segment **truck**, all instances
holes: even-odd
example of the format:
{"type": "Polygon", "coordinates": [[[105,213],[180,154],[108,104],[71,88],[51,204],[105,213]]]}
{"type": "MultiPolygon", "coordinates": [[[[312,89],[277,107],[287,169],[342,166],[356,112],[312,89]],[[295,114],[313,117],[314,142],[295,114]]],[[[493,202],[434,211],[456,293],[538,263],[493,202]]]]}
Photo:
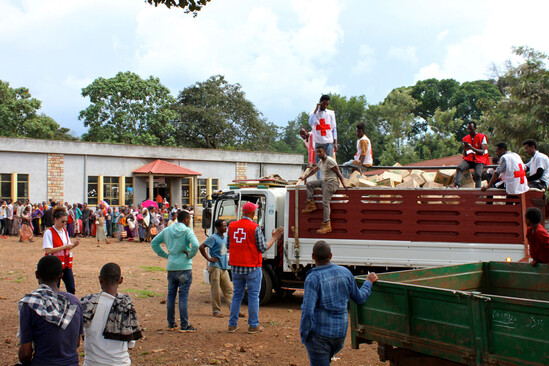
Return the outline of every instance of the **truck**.
{"type": "Polygon", "coordinates": [[[266,304],[271,298],[274,291],[283,297],[302,288],[307,271],[315,264],[312,258],[312,247],[317,240],[326,240],[331,245],[334,263],[345,266],[358,275],[369,271],[384,272],[407,269],[432,267],[473,262],[500,261],[516,262],[526,256],[526,244],[524,213],[527,207],[537,206],[545,213],[545,199],[544,192],[532,190],[519,196],[508,196],[500,190],[491,190],[484,192],[474,189],[404,189],[360,188],[340,189],[331,199],[331,219],[333,232],[321,236],[316,233],[322,222],[321,191],[314,192],[318,210],[309,214],[300,213],[306,204],[306,194],[304,185],[273,186],[260,182],[247,187],[236,186],[212,196],[211,204],[203,210],[202,226],[210,236],[213,232],[213,222],[217,219],[224,219],[228,223],[240,219],[242,204],[252,202],[259,206],[255,219],[262,229],[267,240],[271,237],[272,230],[279,226],[284,226],[284,237],[263,255],[263,281],[260,296],[261,304],[266,304]]]}
{"type": "MultiPolygon", "coordinates": [[[[363,343],[378,342],[379,361],[390,361],[390,366],[407,365],[436,366],[457,365],[509,365],[540,366],[549,364],[549,265],[532,266],[527,263],[493,262],[477,262],[466,264],[380,274],[366,303],[358,305],[350,301],[352,347],[356,349],[363,343]]],[[[365,280],[365,276],[356,276],[357,283],[361,285],[365,280]]]]}

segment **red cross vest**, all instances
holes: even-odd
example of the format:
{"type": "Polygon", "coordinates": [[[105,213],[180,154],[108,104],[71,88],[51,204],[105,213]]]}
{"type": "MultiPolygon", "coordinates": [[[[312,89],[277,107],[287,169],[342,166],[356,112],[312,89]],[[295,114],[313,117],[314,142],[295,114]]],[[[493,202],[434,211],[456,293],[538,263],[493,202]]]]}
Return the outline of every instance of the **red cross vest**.
{"type": "Polygon", "coordinates": [[[525,192],[529,190],[528,182],[526,177],[525,166],[521,158],[518,154],[512,152],[508,152],[501,156],[505,161],[506,165],[505,178],[504,177],[506,188],[507,194],[520,194],[525,192]]]}
{"type": "Polygon", "coordinates": [[[232,222],[229,226],[229,237],[230,241],[229,254],[230,252],[229,263],[231,266],[250,267],[262,267],[262,253],[257,248],[255,237],[255,231],[258,226],[258,224],[251,220],[243,218],[235,222],[232,222]]]}
{"type": "MultiPolygon", "coordinates": [[[[464,160],[473,162],[477,163],[481,163],[485,165],[489,165],[490,164],[488,152],[486,149],[484,154],[477,154],[473,152],[464,156],[464,160]]],[[[482,147],[482,141],[487,137],[483,134],[477,133],[473,139],[470,135],[466,135],[463,139],[463,142],[467,142],[475,148],[480,150],[482,147]]]]}
{"type": "MultiPolygon", "coordinates": [[[[61,261],[63,265],[63,269],[71,269],[72,267],[73,256],[71,250],[66,249],[51,254],[49,255],[57,256],[61,261]]],[[[60,247],[64,245],[61,238],[55,229],[52,226],[50,229],[52,236],[53,247],[56,248],[60,247]]],[[[69,238],[67,230],[63,229],[66,236],[67,242],[69,242],[69,238]]]]}

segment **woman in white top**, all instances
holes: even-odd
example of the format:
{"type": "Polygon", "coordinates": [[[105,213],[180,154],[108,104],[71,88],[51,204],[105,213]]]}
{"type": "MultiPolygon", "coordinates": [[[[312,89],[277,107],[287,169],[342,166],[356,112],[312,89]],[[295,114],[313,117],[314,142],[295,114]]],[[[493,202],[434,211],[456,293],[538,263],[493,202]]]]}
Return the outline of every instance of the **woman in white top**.
{"type": "Polygon", "coordinates": [[[63,275],[62,279],[65,285],[66,291],[75,295],[75,287],[74,278],[72,270],[73,253],[70,251],[79,245],[79,238],[77,237],[74,244],[71,243],[70,238],[66,229],[66,224],[69,216],[62,206],[53,210],[53,216],[54,226],[45,231],[43,237],[43,248],[45,252],[45,255],[55,255],[62,261],[63,267],[63,275]]]}

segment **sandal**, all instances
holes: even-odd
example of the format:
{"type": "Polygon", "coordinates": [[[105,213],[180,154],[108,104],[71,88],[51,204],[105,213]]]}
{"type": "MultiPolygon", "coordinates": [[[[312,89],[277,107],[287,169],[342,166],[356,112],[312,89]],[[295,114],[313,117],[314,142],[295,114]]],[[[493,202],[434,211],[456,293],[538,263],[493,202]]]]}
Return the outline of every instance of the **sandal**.
{"type": "Polygon", "coordinates": [[[213,313],[213,316],[218,318],[222,318],[225,316],[219,311],[217,311],[213,313]]]}

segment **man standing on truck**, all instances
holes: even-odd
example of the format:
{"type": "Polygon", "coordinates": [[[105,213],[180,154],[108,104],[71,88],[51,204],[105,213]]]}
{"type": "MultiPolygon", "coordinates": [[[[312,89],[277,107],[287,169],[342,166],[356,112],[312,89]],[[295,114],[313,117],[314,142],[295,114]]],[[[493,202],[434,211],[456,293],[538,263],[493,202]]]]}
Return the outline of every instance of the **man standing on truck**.
{"type": "Polygon", "coordinates": [[[314,200],[314,192],[315,188],[322,188],[323,221],[321,228],[316,232],[323,235],[332,232],[330,214],[330,201],[332,197],[339,188],[338,178],[346,190],[348,188],[345,183],[336,161],[331,157],[327,156],[326,145],[316,145],[316,153],[320,160],[316,166],[304,176],[300,177],[306,185],[307,193],[307,205],[301,213],[310,213],[318,209],[314,200]],[[322,173],[322,180],[318,180],[307,182],[307,178],[320,170],[322,173]]]}
{"type": "Polygon", "coordinates": [[[313,140],[313,136],[312,132],[307,131],[307,129],[303,127],[302,126],[299,130],[299,134],[303,141],[308,153],[308,163],[309,167],[311,167],[316,164],[315,163],[315,145],[313,140]]]}
{"type": "Polygon", "coordinates": [[[505,176],[504,180],[505,180],[506,193],[512,195],[520,194],[529,190],[528,183],[527,183],[525,166],[521,158],[518,154],[511,152],[507,150],[507,144],[504,142],[500,142],[495,145],[496,155],[500,158],[500,162],[487,186],[482,187],[481,190],[484,191],[493,186],[498,181],[499,175],[503,173],[505,176]]]}
{"type": "Polygon", "coordinates": [[[332,357],[343,348],[348,326],[348,302],[350,298],[358,304],[365,303],[371,292],[373,283],[377,281],[378,277],[375,273],[369,273],[361,288],[358,287],[352,274],[347,268],[331,263],[332,253],[328,243],[322,240],[315,243],[313,248],[312,257],[315,263],[315,267],[309,271],[305,280],[300,329],[301,340],[307,350],[311,366],[315,365],[329,365],[332,357]]]}
{"type": "Polygon", "coordinates": [[[228,235],[229,263],[232,267],[233,297],[231,304],[228,332],[233,333],[238,329],[237,325],[242,301],[246,287],[248,292],[248,333],[252,334],[261,332],[264,328],[259,325],[259,295],[262,279],[262,254],[283,236],[284,229],[280,227],[272,231],[272,238],[266,243],[261,227],[253,219],[258,206],[250,201],[242,205],[242,218],[229,224],[228,235]]]}
{"type": "MultiPolygon", "coordinates": [[[[315,110],[310,115],[309,124],[312,128],[313,141],[316,146],[320,144],[326,145],[327,156],[334,157],[334,152],[338,151],[336,120],[334,111],[327,109],[330,103],[330,95],[322,95],[319,102],[316,106],[315,110]]],[[[316,156],[316,163],[319,163],[320,157],[316,156]]],[[[321,180],[321,175],[317,173],[317,178],[321,180]]]]}
{"type": "Polygon", "coordinates": [[[529,187],[544,190],[548,189],[549,183],[549,160],[548,156],[542,153],[537,150],[537,142],[532,139],[523,142],[523,146],[527,154],[532,157],[530,161],[525,164],[529,171],[528,182],[529,187]]]}
{"type": "Polygon", "coordinates": [[[487,140],[486,135],[476,132],[476,122],[470,120],[467,125],[467,130],[469,134],[463,138],[463,161],[458,166],[456,170],[455,182],[454,184],[455,188],[459,188],[461,183],[462,176],[464,171],[474,168],[473,178],[475,183],[475,188],[481,188],[481,178],[483,169],[485,165],[489,165],[489,157],[487,147],[487,140]]]}

